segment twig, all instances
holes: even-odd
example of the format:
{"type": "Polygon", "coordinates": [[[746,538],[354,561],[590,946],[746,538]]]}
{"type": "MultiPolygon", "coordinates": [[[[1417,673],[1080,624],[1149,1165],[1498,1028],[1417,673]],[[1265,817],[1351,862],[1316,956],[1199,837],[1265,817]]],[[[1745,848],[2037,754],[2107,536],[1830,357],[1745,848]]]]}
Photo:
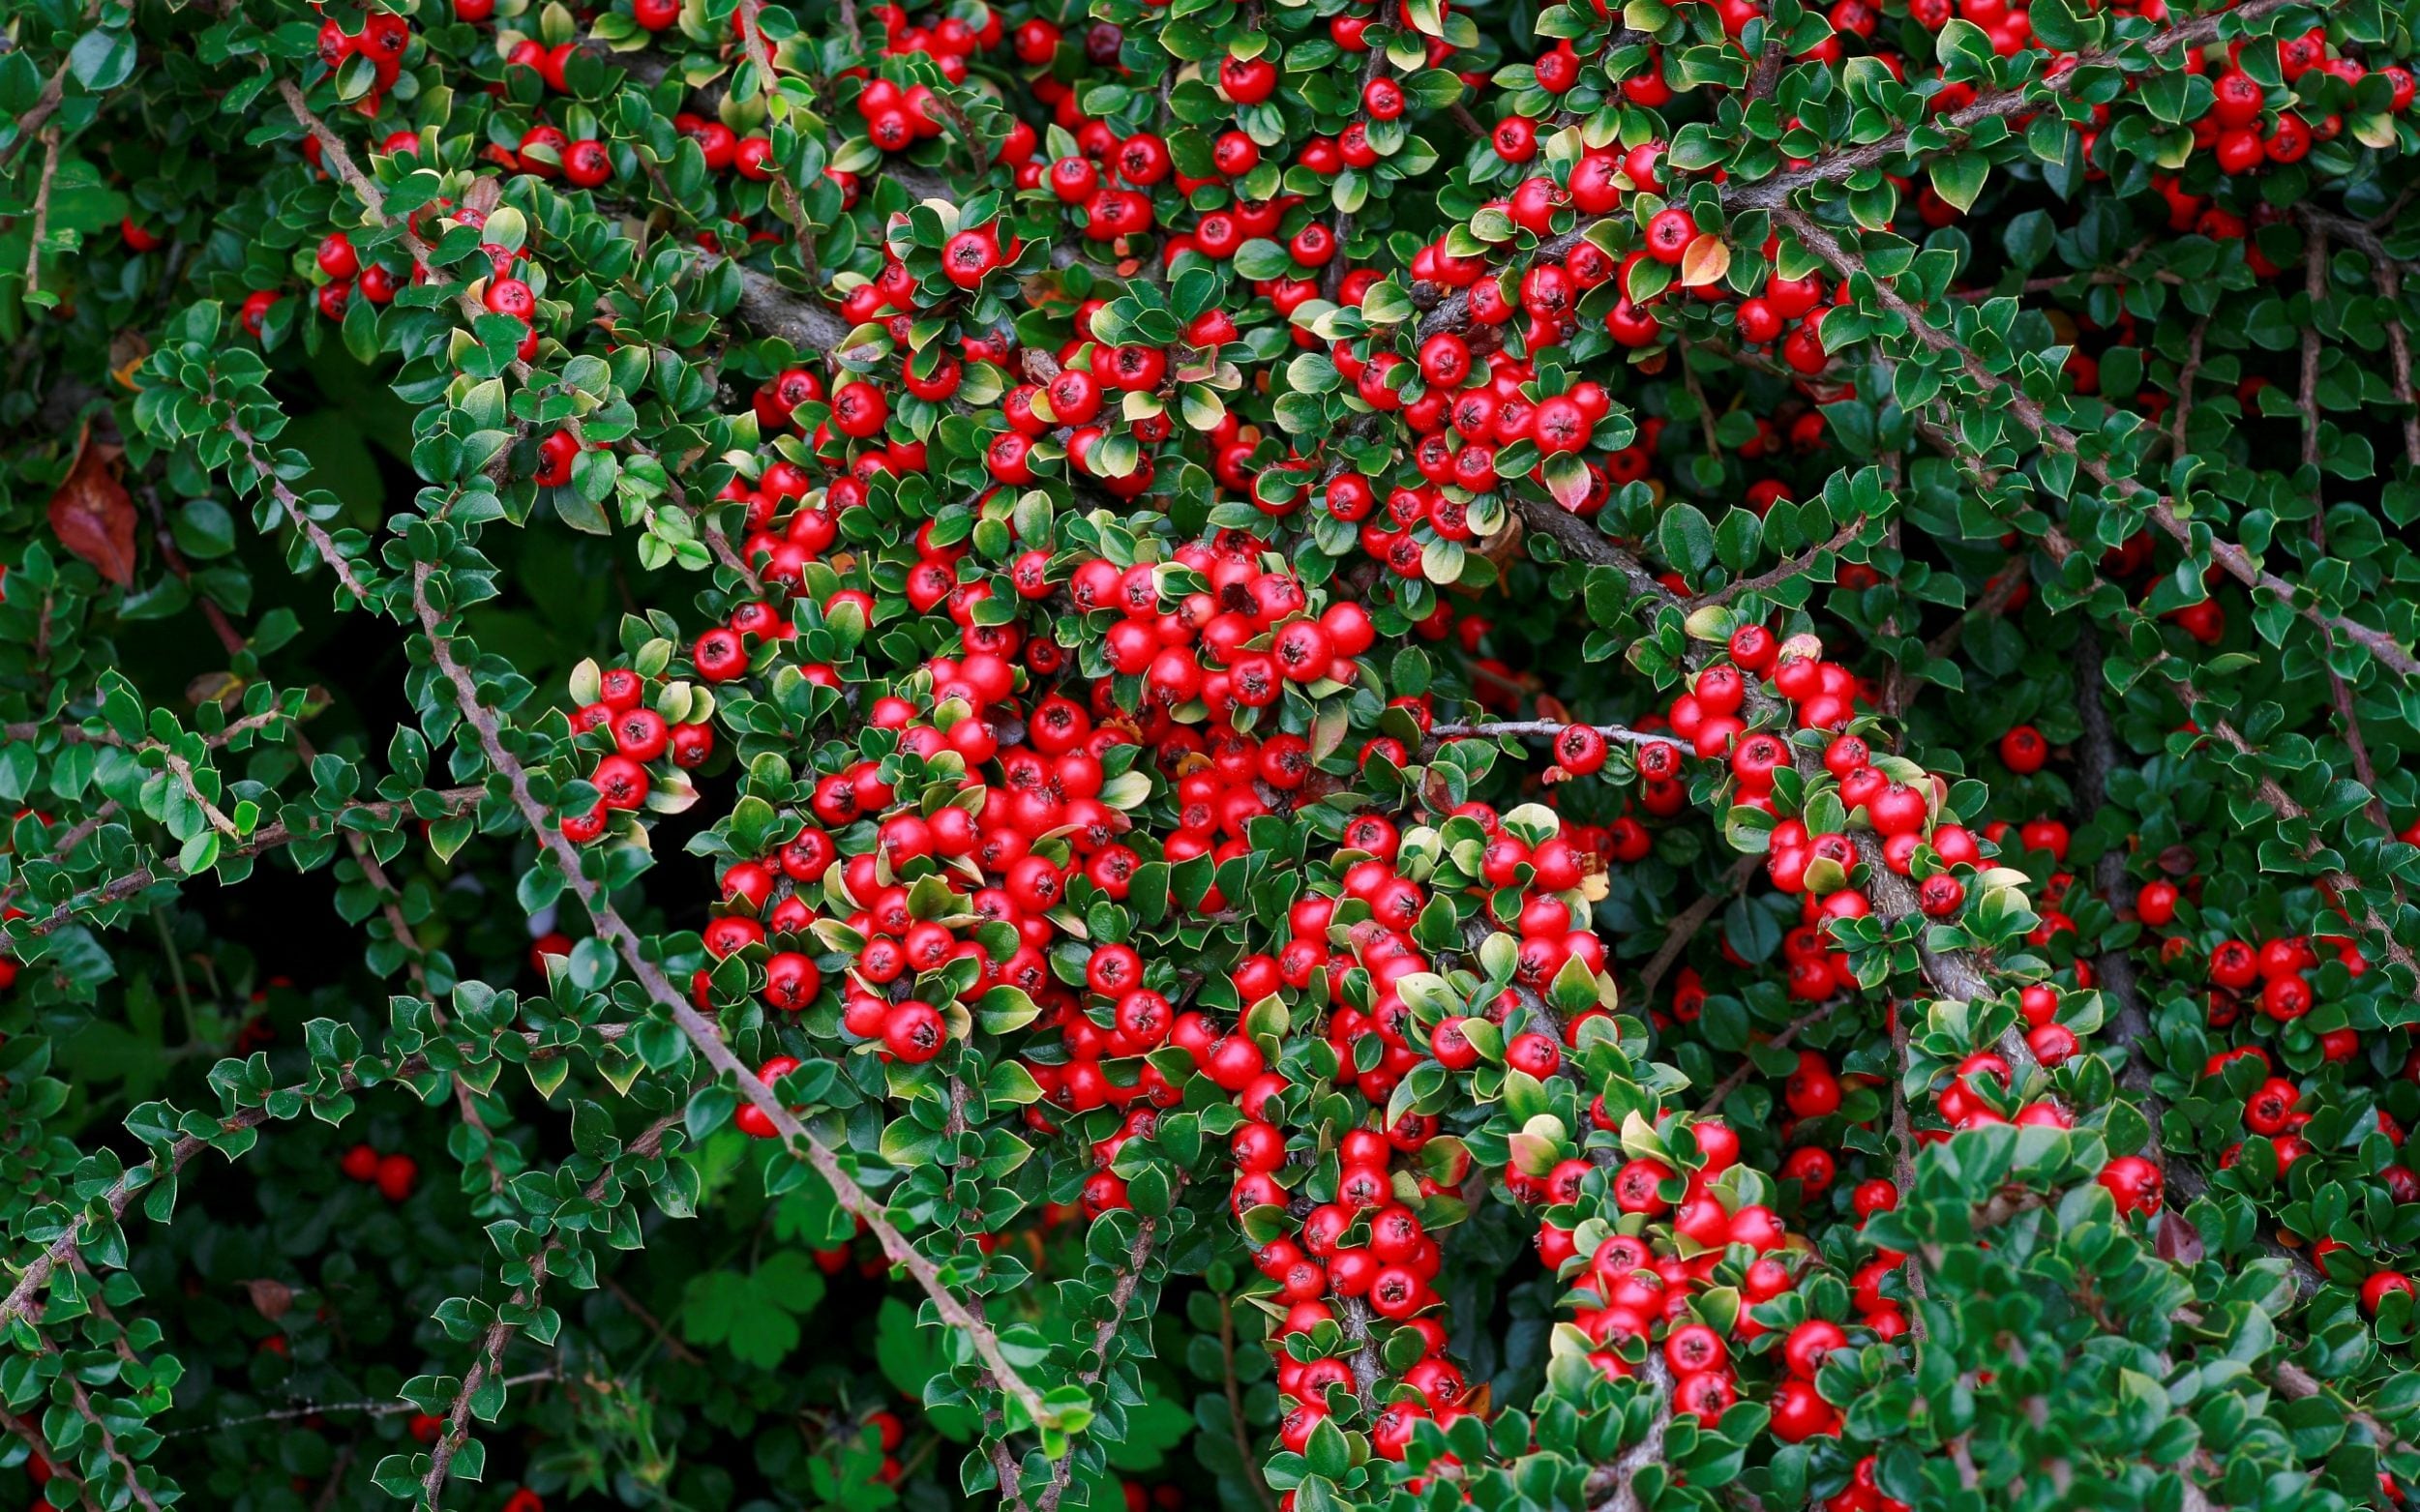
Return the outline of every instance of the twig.
{"type": "MultiPolygon", "coordinates": [[[[62,927],[81,912],[134,897],[159,882],[191,879],[173,871],[164,876],[149,866],[117,877],[58,904],[50,914],[16,927],[14,933],[26,936],[40,936],[62,927]]],[[[305,838],[282,820],[256,829],[252,835],[221,847],[220,858],[257,855],[305,838]]],[[[348,804],[325,817],[341,825],[347,815],[363,815],[377,823],[412,813],[408,801],[373,801],[348,804]]],[[[436,791],[444,807],[440,816],[454,816],[472,809],[485,794],[484,787],[463,787],[436,791]]]]}
{"type": "Polygon", "coordinates": [[[0,1429],[14,1435],[26,1444],[32,1453],[51,1468],[53,1475],[75,1489],[79,1504],[91,1512],[101,1512],[82,1480],[65,1465],[44,1438],[35,1423],[0,1408],[0,1429]]]}
{"type": "MultiPolygon", "coordinates": [[[[41,133],[45,124],[63,104],[65,84],[71,69],[72,58],[63,60],[45,80],[34,103],[15,122],[17,135],[8,146],[0,149],[0,172],[6,172],[21,146],[41,133]]],[[[83,26],[88,29],[100,15],[103,0],[88,0],[83,15],[83,26]]]]}
{"type": "Polygon", "coordinates": [[[2188,428],[2195,402],[2194,385],[2203,363],[2204,342],[2210,321],[2208,314],[2196,320],[2190,336],[2188,353],[2176,381],[2174,409],[2170,422],[2169,431],[2171,456],[2180,458],[2188,454],[2188,428]]]}
{"type": "MultiPolygon", "coordinates": [[[[2076,792],[2078,823],[2088,823],[2106,806],[2108,784],[2118,760],[2113,729],[2104,699],[2104,653],[2098,632],[2087,624],[2078,637],[2072,672],[2081,727],[2076,792]]],[[[2158,1152],[2161,1105],[2137,1049],[2151,1036],[2151,1023],[2140,993],[2134,960],[2125,949],[2105,949],[2096,958],[2096,969],[2116,1006],[2111,1043],[2127,1056],[2118,1078],[2120,1085],[2139,1102],[2153,1134],[2153,1153],[2158,1152]]],[[[2094,886],[2111,909],[2118,908],[2126,878],[2126,857],[2123,844],[2112,844],[2096,861],[2094,886]]]]}
{"type": "MultiPolygon", "coordinates": [[[[2324,222],[2311,221],[2307,224],[2305,295],[2308,307],[2300,339],[2297,405],[2301,423],[2301,466],[2311,474],[2314,511],[2309,535],[2314,546],[2323,556],[2328,550],[2317,384],[2324,343],[2318,323],[2327,293],[2328,229],[2324,222]]],[[[2376,771],[2362,732],[2350,689],[2323,655],[2322,662],[2343,738],[2346,741],[2356,775],[2369,793],[2366,811],[2381,831],[2391,836],[2395,832],[2379,793],[2376,771]]],[[[2332,639],[2323,629],[2323,639],[2332,639]]]]}
{"type": "MultiPolygon", "coordinates": [[[[1096,1384],[1107,1370],[1110,1346],[1128,1323],[1127,1314],[1158,1238],[1160,1219],[1141,1218],[1124,1265],[1110,1291],[1107,1310],[1096,1327],[1089,1353],[1093,1362],[1079,1374],[1079,1382],[1088,1388],[1096,1384]]],[[[1053,1468],[1052,1477],[1034,1503],[1037,1512],[1056,1512],[1071,1481],[1074,1460],[1072,1455],[1062,1455],[1053,1468]]],[[[1185,1175],[1181,1171],[1171,1188],[1171,1204],[1182,1191],[1185,1175]]]]}
{"type": "Polygon", "coordinates": [[[1858,538],[1869,522],[1862,514],[1844,524],[1827,541],[1754,577],[1738,580],[1691,600],[1688,607],[1691,610],[1723,605],[1745,594],[1765,592],[1811,570],[1827,555],[1836,554],[1858,538]]]}
{"type": "Polygon", "coordinates": [[[1718,885],[1671,919],[1660,946],[1640,970],[1640,996],[1651,999],[1665,973],[1684,952],[1707,920],[1749,883],[1760,862],[1753,856],[1745,856],[1736,861],[1718,885]]]}
{"type": "Polygon", "coordinates": [[[1661,1349],[1649,1349],[1644,1368],[1645,1389],[1654,1395],[1654,1413],[1640,1441],[1621,1451],[1611,1466],[1601,1468],[1590,1476],[1583,1490],[1590,1512],[1646,1512],[1635,1485],[1635,1477],[1646,1466],[1663,1462],[1665,1438],[1673,1416],[1673,1399],[1676,1383],[1661,1349]]]}
{"type": "Polygon", "coordinates": [[[1252,1452],[1252,1439],[1237,1370],[1237,1345],[1231,1295],[1218,1293],[1220,1349],[1223,1363],[1223,1385],[1239,1457],[1245,1468],[1247,1487],[1262,1512],[1278,1512],[1258,1459],[1252,1452]]]}
{"type": "Polygon", "coordinates": [[[1055,1421],[1040,1394],[1011,1364],[991,1325],[947,1286],[934,1262],[914,1248],[851,1176],[831,1147],[807,1129],[768,1086],[740,1062],[711,1023],[672,984],[597,881],[583,870],[581,853],[530,791],[528,771],[504,745],[498,713],[479,703],[477,685],[456,655],[427,590],[432,568],[425,562],[414,567],[412,600],[435,667],[454,689],[461,713],[493,768],[506,779],[512,799],[539,845],[560,867],[567,886],[585,907],[600,936],[611,940],[642,989],[666,1011],[716,1073],[732,1078],[740,1094],[764,1113],[788,1146],[800,1151],[833,1190],[840,1206],[866,1223],[891,1260],[909,1271],[946,1324],[962,1333],[1009,1397],[1019,1403],[1036,1427],[1055,1421]]]}
{"type": "Polygon", "coordinates": [[[1726,207],[1734,214],[1743,209],[1782,210],[1800,189],[1842,182],[1864,170],[1883,166],[1897,159],[1920,157],[1910,144],[1917,133],[1942,133],[1952,138],[1943,150],[1953,150],[1983,122],[2040,109],[2046,96],[2055,99],[2093,75],[2093,71],[2139,49],[2154,56],[2209,44],[2226,23],[2245,24],[2299,2],[2295,0],[2251,0],[2230,10],[2216,12],[2166,29],[2138,44],[2124,43],[2079,55],[2059,74],[1986,92],[1968,105],[1911,125],[1873,142],[1823,155],[1808,165],[1725,193],[1726,207]]]}
{"type": "MultiPolygon", "coordinates": [[[[761,0],[738,0],[737,18],[747,57],[757,74],[759,88],[766,103],[768,121],[773,119],[772,103],[777,93],[777,76],[760,24],[761,0]]],[[[821,283],[814,227],[787,169],[778,163],[773,164],[773,181],[782,197],[784,217],[792,222],[805,276],[811,287],[821,283]]],[[[854,28],[844,23],[846,34],[854,41],[854,28]]]]}
{"type": "MultiPolygon", "coordinates": [[[[528,1264],[528,1276],[487,1330],[477,1358],[462,1381],[439,1439],[432,1448],[429,1468],[423,1476],[422,1489],[426,1512],[441,1512],[441,1498],[452,1462],[467,1438],[473,1400],[488,1377],[500,1374],[503,1356],[518,1326],[503,1316],[507,1310],[525,1311],[535,1305],[552,1260],[563,1248],[562,1230],[558,1228],[528,1264]]],[[[627,1145],[628,1154],[644,1158],[656,1154],[665,1134],[685,1119],[685,1109],[658,1118],[627,1145]]],[[[610,1166],[588,1184],[583,1197],[593,1203],[616,1177],[617,1169],[610,1166]]]]}
{"type": "Polygon", "coordinates": [[[1679,745],[1670,734],[1643,732],[1619,725],[1577,726],[1573,723],[1548,720],[1449,724],[1435,726],[1429,731],[1432,742],[1452,738],[1480,738],[1526,737],[1553,739],[1572,727],[1589,727],[1610,742],[1637,746],[1679,745]]]}
{"type": "Polygon", "coordinates": [[[2026,565],[2022,557],[2014,559],[1988,579],[1982,596],[1925,647],[1927,661],[1943,660],[1957,646],[1970,624],[2000,616],[2026,580],[2026,565]]]}
{"type": "MultiPolygon", "coordinates": [[[[288,1421],[317,1416],[357,1413],[373,1418],[418,1412],[418,1407],[408,1401],[369,1399],[331,1403],[309,1403],[168,1430],[161,1435],[164,1438],[176,1438],[267,1422],[288,1421]]],[[[508,1388],[563,1379],[558,1366],[522,1373],[504,1379],[502,1384],[508,1388]]]]}
{"type": "Polygon", "coordinates": [[[703,1365],[705,1360],[672,1333],[669,1324],[652,1313],[615,1278],[609,1275],[601,1278],[604,1289],[637,1320],[649,1331],[673,1358],[687,1364],[703,1365]]]}
{"type": "MultiPolygon", "coordinates": [[[[2241,546],[2213,537],[2199,544],[2195,529],[2176,515],[2169,501],[2140,483],[2114,475],[2103,460],[2083,454],[2074,433],[2049,420],[2043,406],[1989,371],[1972,350],[1933,324],[1891,285],[1880,281],[1830,232],[1800,212],[1777,210],[1775,221],[1842,277],[1863,272],[1872,283],[1879,303],[1902,321],[1911,337],[1931,351],[1955,357],[1970,379],[2031,433],[2044,449],[2072,458],[2080,471],[2105,489],[2145,507],[2153,523],[2191,551],[2203,543],[2215,560],[2246,586],[2273,593],[2319,627],[2340,634],[2368,649],[2378,661],[2405,678],[2420,677],[2420,661],[2385,632],[2327,612],[2314,604],[2297,604],[2294,586],[2260,568],[2241,546]]],[[[2227,15],[2246,15],[2271,0],[2256,1],[2227,15]]]]}
{"type": "MultiPolygon", "coordinates": [[[[1909,1057],[1910,1033],[1904,1005],[1895,1001],[1889,1008],[1891,1036],[1893,1045],[1891,1133],[1895,1177],[1902,1201],[1913,1200],[1915,1183],[1915,1142],[1905,1090],[1909,1057]]],[[[1912,1299],[1919,1305],[1908,1312],[1911,1333],[1920,1344],[1927,1338],[1927,1325],[1921,1306],[1929,1300],[1923,1273],[1923,1257],[1911,1256],[1903,1268],[1912,1299]]]]}
{"type": "MultiPolygon", "coordinates": [[[[85,1241],[85,1220],[95,1204],[106,1210],[111,1224],[119,1223],[135,1195],[175,1173],[210,1143],[205,1138],[186,1134],[172,1142],[166,1152],[164,1173],[149,1158],[129,1168],[29,1261],[0,1306],[0,1330],[33,1314],[35,1297],[60,1264],[72,1262],[85,1241]]],[[[264,1096],[261,1104],[242,1108],[221,1119],[213,1138],[254,1129],[270,1120],[269,1103],[285,1093],[302,1100],[329,1094],[314,1082],[264,1096]]],[[[403,1082],[431,1072],[426,1053],[410,1055],[383,1072],[382,1081],[403,1082]]],[[[536,1033],[523,1035],[534,1060],[566,1053],[567,1047],[544,1044],[536,1033]]],[[[333,1093],[349,1094],[361,1090],[361,1080],[353,1064],[341,1070],[333,1093]]],[[[602,1025],[593,1031],[610,1040],[621,1038],[628,1025],[602,1025]]]]}
{"type": "Polygon", "coordinates": [[[55,128],[46,128],[42,133],[45,150],[45,159],[32,207],[33,218],[25,274],[25,296],[28,300],[39,291],[39,272],[43,242],[46,232],[52,188],[60,157],[60,137],[55,128]]]}
{"type": "Polygon", "coordinates": [[[232,414],[222,426],[244,451],[247,461],[291,523],[306,536],[316,555],[333,570],[344,588],[365,604],[372,595],[357,575],[355,563],[342,554],[325,528],[308,515],[301,500],[276,472],[274,462],[256,435],[232,414]]]}
{"type": "MultiPolygon", "coordinates": [[[[1849,994],[1836,993],[1832,998],[1793,1020],[1773,1034],[1766,1043],[1770,1049],[1786,1050],[1804,1030],[1827,1020],[1852,999],[1849,994]]],[[[1719,1082],[1716,1084],[1698,1110],[1701,1116],[1712,1116],[1732,1093],[1745,1083],[1755,1069],[1753,1059],[1743,1052],[1738,1065],[1719,1082]]]]}
{"type": "MultiPolygon", "coordinates": [[[[2322,890],[2341,905],[2348,900],[2360,901],[2367,928],[2377,936],[2390,959],[2407,971],[2420,976],[2420,964],[2361,894],[2360,885],[2341,871],[2327,868],[2315,877],[2322,890]]],[[[2264,772],[2256,779],[2256,793],[2284,821],[2309,821],[2312,815],[2264,772]]],[[[2258,752],[2225,718],[2209,718],[2202,726],[2239,756],[2256,756],[2258,752]]],[[[2188,680],[2177,680],[2170,685],[2198,724],[2204,721],[2197,708],[2204,697],[2188,680]]],[[[2315,829],[2299,849],[2305,860],[2313,859],[2324,848],[2316,834],[2315,829]]]]}

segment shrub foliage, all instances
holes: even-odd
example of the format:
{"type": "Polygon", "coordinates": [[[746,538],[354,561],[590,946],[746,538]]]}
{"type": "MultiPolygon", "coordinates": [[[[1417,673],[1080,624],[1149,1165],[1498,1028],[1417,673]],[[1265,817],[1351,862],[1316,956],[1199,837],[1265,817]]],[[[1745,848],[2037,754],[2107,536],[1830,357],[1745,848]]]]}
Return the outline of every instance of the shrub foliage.
{"type": "Polygon", "coordinates": [[[2418,594],[2413,17],[2376,0],[15,0],[0,47],[0,703],[4,1477],[53,1507],[649,1507],[1702,1509],[2398,1507],[2420,1458],[2412,1298],[2420,1183],[2399,1149],[2419,1113],[2418,594]]]}

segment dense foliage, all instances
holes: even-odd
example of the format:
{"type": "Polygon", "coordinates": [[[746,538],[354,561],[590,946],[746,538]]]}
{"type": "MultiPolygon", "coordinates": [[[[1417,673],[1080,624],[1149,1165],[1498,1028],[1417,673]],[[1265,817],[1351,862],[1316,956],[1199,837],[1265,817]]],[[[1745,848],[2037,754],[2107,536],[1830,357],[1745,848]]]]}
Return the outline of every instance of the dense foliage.
{"type": "Polygon", "coordinates": [[[0,10],[0,1500],[66,1507],[1002,1507],[1071,1510],[2402,1507],[2420,1460],[2415,1322],[2420,888],[2420,440],[2405,278],[2420,261],[2411,8],[2292,0],[13,0],[0,10]]]}

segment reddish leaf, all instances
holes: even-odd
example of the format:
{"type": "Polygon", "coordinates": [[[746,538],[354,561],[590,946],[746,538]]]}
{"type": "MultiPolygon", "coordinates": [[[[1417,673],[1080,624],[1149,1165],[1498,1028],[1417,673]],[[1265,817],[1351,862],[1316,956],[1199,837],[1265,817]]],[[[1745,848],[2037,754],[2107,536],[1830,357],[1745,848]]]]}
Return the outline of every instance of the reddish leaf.
{"type": "Polygon", "coordinates": [[[118,447],[89,444],[89,432],[79,438],[76,461],[48,503],[48,521],[62,546],[120,586],[130,585],[134,578],[135,509],[118,476],[118,447]]]}
{"type": "Polygon", "coordinates": [[[242,1283],[247,1290],[253,1306],[261,1317],[273,1323],[292,1310],[293,1292],[289,1286],[276,1279],[250,1279],[242,1283]]]}
{"type": "Polygon", "coordinates": [[[2204,1246],[2196,1228],[2180,1214],[2171,1211],[2162,1215],[2156,1238],[2156,1251],[2163,1260],[2185,1264],[2197,1263],[2204,1256],[2204,1246]]]}

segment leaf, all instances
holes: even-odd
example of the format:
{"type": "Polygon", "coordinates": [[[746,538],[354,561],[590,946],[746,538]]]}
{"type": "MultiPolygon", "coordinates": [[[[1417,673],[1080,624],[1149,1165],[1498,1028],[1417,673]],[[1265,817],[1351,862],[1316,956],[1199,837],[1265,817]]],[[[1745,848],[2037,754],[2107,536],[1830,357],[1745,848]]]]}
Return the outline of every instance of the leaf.
{"type": "Polygon", "coordinates": [[[1940,198],[1961,213],[1970,209],[1986,184],[1989,169],[1988,160],[1982,153],[1962,153],[1933,160],[1928,167],[1931,186],[1940,198]]]}
{"type": "Polygon", "coordinates": [[[96,92],[113,88],[132,74],[137,58],[137,48],[134,38],[125,31],[97,28],[82,35],[71,49],[68,63],[75,76],[85,88],[96,92]]]}
{"type": "Polygon", "coordinates": [[[1693,239],[1685,251],[1681,264],[1681,282],[1684,287],[1695,288],[1715,284],[1724,279],[1729,269],[1731,254],[1727,243],[1717,233],[1701,233],[1693,239]]]}
{"type": "Polygon", "coordinates": [[[114,445],[92,443],[88,427],[78,436],[76,460],[49,501],[48,519],[54,535],[67,549],[95,568],[105,578],[123,587],[132,584],[135,560],[134,538],[135,522],[134,506],[119,479],[117,461],[123,451],[114,445]]]}

